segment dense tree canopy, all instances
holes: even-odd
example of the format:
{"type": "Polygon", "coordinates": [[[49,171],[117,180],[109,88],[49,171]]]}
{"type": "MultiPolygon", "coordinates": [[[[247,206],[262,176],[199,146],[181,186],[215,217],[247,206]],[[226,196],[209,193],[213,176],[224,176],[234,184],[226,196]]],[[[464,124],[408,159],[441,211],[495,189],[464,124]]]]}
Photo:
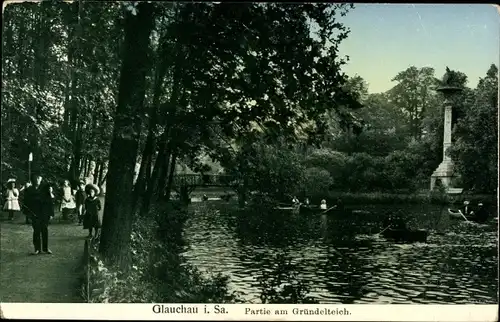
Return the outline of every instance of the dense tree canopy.
{"type": "Polygon", "coordinates": [[[340,67],[346,62],[338,57],[338,44],[347,37],[348,29],[337,20],[340,15],[345,15],[351,6],[343,4],[307,4],[285,5],[269,3],[179,3],[123,2],[117,3],[44,1],[9,5],[4,12],[5,52],[3,85],[2,134],[6,139],[2,145],[2,175],[15,175],[26,181],[27,155],[34,153],[33,167],[50,180],[90,178],[97,183],[108,182],[101,251],[110,260],[124,263],[128,246],[133,209],[140,209],[142,214],[147,214],[152,199],[170,191],[176,162],[196,164],[201,151],[205,151],[224,163],[233,164],[262,137],[269,142],[278,140],[313,142],[326,130],[326,114],[358,104],[340,67]],[[236,148],[228,155],[226,140],[236,148]],[[139,173],[134,176],[136,162],[140,162],[139,173]]]}

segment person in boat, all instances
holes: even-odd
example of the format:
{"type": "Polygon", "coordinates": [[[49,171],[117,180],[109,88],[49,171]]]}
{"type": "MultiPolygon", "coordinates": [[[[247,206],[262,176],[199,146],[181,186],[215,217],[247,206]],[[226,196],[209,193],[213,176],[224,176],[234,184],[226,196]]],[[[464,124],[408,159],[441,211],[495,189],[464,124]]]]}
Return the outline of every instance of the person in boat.
{"type": "Polygon", "coordinates": [[[461,210],[463,214],[463,215],[468,216],[473,215],[474,212],[472,210],[470,206],[469,207],[470,202],[466,200],[465,202],[464,200],[464,205],[462,209],[461,210]]]}
{"type": "Polygon", "coordinates": [[[395,216],[394,224],[394,228],[396,229],[403,230],[408,230],[408,228],[406,222],[402,213],[401,212],[397,212],[395,216]]]}
{"type": "Polygon", "coordinates": [[[300,202],[296,196],[294,196],[292,200],[292,204],[295,206],[297,206],[301,203],[300,202]]]}
{"type": "Polygon", "coordinates": [[[478,203],[478,208],[476,212],[474,214],[474,218],[478,223],[482,223],[486,222],[488,218],[488,214],[482,202],[478,203]]]}
{"type": "Polygon", "coordinates": [[[208,197],[205,193],[202,198],[203,201],[208,201],[208,197]]]}
{"type": "Polygon", "coordinates": [[[328,209],[327,206],[326,200],[324,198],[322,201],[321,199],[320,209],[324,210],[328,209]]]}
{"type": "Polygon", "coordinates": [[[384,226],[388,228],[402,230],[406,230],[408,229],[403,215],[401,212],[397,212],[389,215],[384,221],[384,226]]]}
{"type": "Polygon", "coordinates": [[[306,198],[304,202],[305,205],[308,206],[310,205],[310,201],[309,198],[306,198]]]}
{"type": "Polygon", "coordinates": [[[342,199],[338,198],[336,202],[335,209],[338,210],[344,210],[344,205],[342,199]]]}

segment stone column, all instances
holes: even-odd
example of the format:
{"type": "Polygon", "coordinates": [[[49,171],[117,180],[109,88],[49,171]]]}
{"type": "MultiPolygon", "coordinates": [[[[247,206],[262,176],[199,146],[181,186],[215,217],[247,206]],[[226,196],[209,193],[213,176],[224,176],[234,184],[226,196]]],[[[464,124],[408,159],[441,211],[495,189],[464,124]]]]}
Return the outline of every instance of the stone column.
{"type": "Polygon", "coordinates": [[[444,125],[443,148],[443,162],[451,162],[451,158],[445,154],[447,150],[452,144],[452,103],[448,100],[446,100],[444,104],[445,104],[444,109],[444,125]]]}
{"type": "Polygon", "coordinates": [[[443,158],[441,163],[431,176],[431,180],[430,189],[433,190],[436,185],[438,179],[444,187],[448,189],[451,185],[451,181],[454,175],[453,172],[453,163],[451,157],[447,156],[446,152],[452,144],[452,102],[447,98],[444,103],[444,125],[443,148],[443,158]]]}

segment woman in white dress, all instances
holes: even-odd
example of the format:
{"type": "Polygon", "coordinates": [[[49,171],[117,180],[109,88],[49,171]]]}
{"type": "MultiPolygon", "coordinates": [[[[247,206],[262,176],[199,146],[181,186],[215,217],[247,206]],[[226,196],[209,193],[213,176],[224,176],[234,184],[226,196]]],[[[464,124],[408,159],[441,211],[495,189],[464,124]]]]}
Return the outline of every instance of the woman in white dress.
{"type": "Polygon", "coordinates": [[[7,182],[6,200],[3,209],[7,211],[8,211],[9,215],[8,219],[13,221],[14,216],[14,212],[19,211],[20,211],[19,198],[19,191],[16,187],[16,180],[14,179],[9,179],[7,182]]]}
{"type": "Polygon", "coordinates": [[[62,196],[61,205],[62,219],[64,220],[68,220],[69,214],[75,211],[76,207],[76,204],[74,199],[75,191],[73,191],[68,180],[65,180],[63,185],[62,192],[62,196]]]}

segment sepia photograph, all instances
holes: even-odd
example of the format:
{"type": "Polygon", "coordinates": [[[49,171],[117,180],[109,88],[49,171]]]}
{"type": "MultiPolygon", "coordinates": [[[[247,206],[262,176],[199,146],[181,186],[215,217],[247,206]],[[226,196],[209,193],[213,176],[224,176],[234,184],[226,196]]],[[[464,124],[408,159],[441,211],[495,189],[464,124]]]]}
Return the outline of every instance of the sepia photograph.
{"type": "MultiPolygon", "coordinates": [[[[11,1],[3,3],[2,26],[0,275],[0,300],[4,317],[16,317],[8,303],[148,303],[145,314],[162,319],[193,315],[192,319],[315,319],[363,319],[359,305],[372,305],[381,319],[395,303],[425,315],[420,305],[458,304],[447,311],[467,305],[498,305],[498,123],[500,40],[500,10],[492,4],[368,4],[364,3],[112,1],[11,1]]],[[[49,312],[40,308],[40,319],[49,312]]]]}

